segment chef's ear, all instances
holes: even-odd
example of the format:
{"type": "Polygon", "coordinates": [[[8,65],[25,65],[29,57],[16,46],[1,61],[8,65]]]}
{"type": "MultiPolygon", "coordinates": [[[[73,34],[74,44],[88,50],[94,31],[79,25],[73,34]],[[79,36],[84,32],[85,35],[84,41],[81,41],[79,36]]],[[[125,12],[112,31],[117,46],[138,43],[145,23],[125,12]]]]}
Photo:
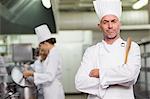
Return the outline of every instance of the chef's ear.
{"type": "Polygon", "coordinates": [[[97,25],[98,29],[100,27],[100,23],[98,23],[97,25]]]}
{"type": "Polygon", "coordinates": [[[101,24],[99,23],[98,22],[97,27],[101,32],[102,28],[101,30],[101,24]]]}

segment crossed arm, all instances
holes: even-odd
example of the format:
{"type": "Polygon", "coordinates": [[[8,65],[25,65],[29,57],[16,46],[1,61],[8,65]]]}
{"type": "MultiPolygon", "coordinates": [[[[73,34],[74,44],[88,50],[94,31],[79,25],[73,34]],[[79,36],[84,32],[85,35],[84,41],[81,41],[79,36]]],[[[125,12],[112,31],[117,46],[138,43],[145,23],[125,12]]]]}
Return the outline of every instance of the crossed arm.
{"type": "Polygon", "coordinates": [[[77,73],[75,81],[76,85],[76,88],[80,91],[91,94],[95,95],[99,94],[98,93],[99,88],[107,88],[112,85],[119,85],[128,87],[134,84],[136,81],[139,74],[141,65],[140,58],[140,50],[138,45],[134,44],[132,49],[131,49],[127,64],[122,64],[115,67],[117,68],[102,69],[104,68],[93,68],[93,63],[91,63],[95,61],[91,59],[93,59],[92,56],[93,55],[91,50],[89,49],[87,49],[83,57],[83,59],[81,63],[81,65],[77,73]]]}

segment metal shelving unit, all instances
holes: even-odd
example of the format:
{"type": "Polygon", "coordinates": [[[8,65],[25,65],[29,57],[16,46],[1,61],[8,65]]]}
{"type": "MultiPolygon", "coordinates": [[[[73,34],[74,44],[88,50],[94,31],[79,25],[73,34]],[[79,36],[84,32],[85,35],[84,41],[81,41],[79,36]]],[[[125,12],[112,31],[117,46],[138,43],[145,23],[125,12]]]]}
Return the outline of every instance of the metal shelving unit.
{"type": "Polygon", "coordinates": [[[139,78],[138,79],[137,83],[134,88],[135,92],[136,99],[150,99],[150,59],[149,61],[150,57],[150,41],[147,41],[139,43],[141,50],[142,66],[139,78]]]}

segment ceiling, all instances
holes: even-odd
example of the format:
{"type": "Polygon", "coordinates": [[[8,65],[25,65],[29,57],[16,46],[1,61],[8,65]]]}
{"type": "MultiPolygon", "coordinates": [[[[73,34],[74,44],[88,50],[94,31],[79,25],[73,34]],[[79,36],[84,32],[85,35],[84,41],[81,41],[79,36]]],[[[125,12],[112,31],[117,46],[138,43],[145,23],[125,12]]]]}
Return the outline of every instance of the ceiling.
{"type": "MultiPolygon", "coordinates": [[[[59,0],[59,7],[60,11],[74,11],[72,10],[81,11],[93,11],[93,3],[91,3],[95,0],[59,0]]],[[[132,5],[139,0],[122,0],[123,5],[123,9],[132,9],[132,5]]]]}
{"type": "MultiPolygon", "coordinates": [[[[50,10],[43,7],[41,0],[0,0],[0,32],[5,34],[6,33],[13,33],[11,34],[18,33],[33,33],[33,31],[34,27],[40,24],[47,23],[51,29],[52,33],[56,33],[57,31],[57,27],[55,26],[59,23],[55,22],[54,16],[58,16],[58,14],[56,14],[56,12],[63,12],[63,15],[62,15],[62,13],[60,13],[59,17],[60,15],[67,20],[61,19],[65,22],[73,22],[69,20],[68,13],[66,12],[72,12],[76,11],[80,13],[78,14],[82,14],[79,12],[92,12],[94,11],[93,2],[95,0],[51,0],[52,6],[52,7],[50,10]],[[67,13],[67,18],[66,16],[62,16],[64,15],[66,15],[67,13]],[[59,11],[57,9],[58,7],[59,11]]],[[[139,0],[122,0],[123,8],[125,10],[133,10],[132,7],[133,4],[139,0]]],[[[149,6],[147,5],[141,9],[150,9],[150,3],[149,2],[149,6]]],[[[150,12],[150,10],[149,10],[149,14],[150,12]]],[[[58,19],[57,17],[56,19],[58,19]]]]}

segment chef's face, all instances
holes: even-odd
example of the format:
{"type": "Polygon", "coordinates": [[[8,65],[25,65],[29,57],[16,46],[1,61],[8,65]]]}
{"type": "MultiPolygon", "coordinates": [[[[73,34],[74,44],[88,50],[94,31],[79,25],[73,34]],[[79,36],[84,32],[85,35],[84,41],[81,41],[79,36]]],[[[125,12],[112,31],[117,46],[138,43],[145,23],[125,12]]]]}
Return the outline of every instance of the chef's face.
{"type": "Polygon", "coordinates": [[[39,54],[42,60],[45,60],[49,52],[48,46],[45,44],[43,43],[39,45],[39,54]]]}
{"type": "Polygon", "coordinates": [[[98,25],[98,26],[102,31],[105,39],[114,39],[120,36],[120,33],[119,35],[120,31],[120,28],[121,24],[118,18],[119,17],[117,17],[113,15],[107,15],[105,16],[104,16],[98,25]]]}

